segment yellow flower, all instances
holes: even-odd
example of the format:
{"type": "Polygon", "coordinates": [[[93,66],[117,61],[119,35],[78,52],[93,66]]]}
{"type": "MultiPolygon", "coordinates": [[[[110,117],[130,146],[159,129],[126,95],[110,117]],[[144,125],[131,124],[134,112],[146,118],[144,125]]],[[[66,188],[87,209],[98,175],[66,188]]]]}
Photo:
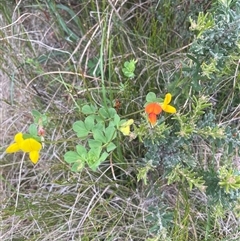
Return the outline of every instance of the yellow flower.
{"type": "Polygon", "coordinates": [[[124,134],[122,135],[129,136],[130,134],[130,127],[134,122],[134,120],[132,119],[129,120],[120,125],[119,130],[124,134]]]}
{"type": "Polygon", "coordinates": [[[15,142],[16,143],[14,143],[7,147],[9,148],[6,149],[6,153],[12,153],[17,152],[21,150],[21,145],[24,140],[22,136],[22,133],[17,133],[14,138],[15,142]]]}
{"type": "Polygon", "coordinates": [[[29,153],[29,157],[32,162],[32,163],[36,164],[38,161],[39,157],[39,153],[42,147],[41,143],[40,143],[34,139],[33,138],[23,139],[23,134],[21,133],[17,133],[14,138],[15,142],[16,143],[13,143],[9,146],[7,147],[6,152],[7,153],[12,153],[20,151],[22,151],[26,153],[29,153]]]}
{"type": "Polygon", "coordinates": [[[172,96],[170,93],[168,93],[165,95],[164,102],[160,104],[161,107],[163,111],[167,112],[168,113],[176,113],[176,108],[168,104],[171,102],[172,96]]]}
{"type": "Polygon", "coordinates": [[[39,153],[42,147],[42,146],[39,142],[32,138],[27,138],[29,139],[25,139],[22,143],[21,147],[22,151],[27,153],[27,152],[29,153],[29,157],[32,162],[32,163],[36,164],[38,161],[39,157],[39,153]]]}

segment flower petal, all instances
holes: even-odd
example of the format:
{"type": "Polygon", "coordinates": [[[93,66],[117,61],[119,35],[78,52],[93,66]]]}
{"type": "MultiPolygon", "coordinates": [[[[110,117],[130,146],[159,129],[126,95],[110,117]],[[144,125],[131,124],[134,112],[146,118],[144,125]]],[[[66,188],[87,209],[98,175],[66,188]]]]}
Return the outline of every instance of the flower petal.
{"type": "Polygon", "coordinates": [[[14,144],[9,145],[6,150],[6,153],[13,153],[19,151],[20,151],[20,146],[16,143],[12,143],[14,144]]]}
{"type": "Polygon", "coordinates": [[[124,125],[128,125],[129,126],[133,124],[134,122],[134,120],[132,119],[130,119],[126,122],[122,124],[124,125]]]}
{"type": "Polygon", "coordinates": [[[157,120],[157,115],[153,113],[151,113],[148,115],[148,119],[152,126],[154,126],[156,124],[157,120]]]}
{"type": "Polygon", "coordinates": [[[170,105],[166,105],[164,109],[163,110],[168,113],[176,113],[176,108],[170,105]]]}
{"type": "Polygon", "coordinates": [[[20,145],[23,141],[23,134],[20,132],[16,134],[14,138],[15,142],[19,144],[19,147],[20,145]]]}
{"type": "Polygon", "coordinates": [[[35,151],[39,152],[40,151],[42,147],[40,143],[34,139],[32,138],[27,138],[29,139],[25,139],[21,144],[21,149],[25,152],[30,152],[35,151]]]}
{"type": "Polygon", "coordinates": [[[120,127],[120,129],[119,130],[124,134],[122,135],[128,136],[130,133],[130,126],[128,125],[129,126],[120,127]]]}
{"type": "Polygon", "coordinates": [[[130,124],[131,126],[134,122],[134,120],[133,119],[129,119],[129,120],[125,122],[122,124],[121,125],[119,128],[119,130],[124,134],[122,135],[128,136],[130,133],[130,124]]]}
{"type": "Polygon", "coordinates": [[[148,114],[153,113],[157,115],[161,113],[162,112],[162,108],[161,107],[158,103],[154,102],[152,103],[150,103],[145,106],[145,112],[148,114]]]}
{"type": "Polygon", "coordinates": [[[172,98],[172,95],[169,93],[168,92],[165,96],[163,105],[164,107],[170,103],[172,98]]]}
{"type": "Polygon", "coordinates": [[[37,151],[32,151],[29,153],[29,157],[32,163],[35,164],[38,162],[39,156],[39,152],[37,151]]]}

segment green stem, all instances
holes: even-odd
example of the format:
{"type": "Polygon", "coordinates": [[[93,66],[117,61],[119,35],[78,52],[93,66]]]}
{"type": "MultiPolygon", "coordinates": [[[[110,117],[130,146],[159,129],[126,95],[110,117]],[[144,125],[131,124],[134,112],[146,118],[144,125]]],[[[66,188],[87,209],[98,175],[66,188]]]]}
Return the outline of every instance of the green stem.
{"type": "Polygon", "coordinates": [[[106,21],[104,21],[102,32],[101,46],[100,51],[100,63],[101,79],[102,91],[103,101],[104,107],[107,108],[106,93],[105,83],[104,76],[104,50],[106,30],[106,21]]]}

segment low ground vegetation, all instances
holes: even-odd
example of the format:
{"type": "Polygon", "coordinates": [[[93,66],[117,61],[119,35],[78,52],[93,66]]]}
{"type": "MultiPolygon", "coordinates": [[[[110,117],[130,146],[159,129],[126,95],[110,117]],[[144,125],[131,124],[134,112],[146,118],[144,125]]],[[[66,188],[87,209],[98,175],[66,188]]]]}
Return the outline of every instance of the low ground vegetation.
{"type": "Polygon", "coordinates": [[[239,58],[240,46],[240,2],[235,0],[193,1],[153,1],[147,0],[137,1],[77,0],[61,1],[20,1],[0,3],[1,66],[0,70],[1,118],[1,158],[0,162],[1,214],[1,240],[79,240],[86,241],[94,240],[201,241],[240,241],[240,231],[239,226],[240,208],[239,190],[240,186],[239,128],[240,110],[239,98],[240,90],[239,58]]]}

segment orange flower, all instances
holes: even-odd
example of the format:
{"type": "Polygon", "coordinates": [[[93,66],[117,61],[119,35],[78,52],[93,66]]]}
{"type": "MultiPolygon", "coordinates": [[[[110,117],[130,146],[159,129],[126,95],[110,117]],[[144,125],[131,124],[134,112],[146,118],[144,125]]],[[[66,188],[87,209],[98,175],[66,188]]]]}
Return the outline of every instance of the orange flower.
{"type": "Polygon", "coordinates": [[[158,103],[154,102],[152,103],[150,103],[146,105],[145,110],[147,114],[153,113],[157,115],[161,113],[162,112],[162,108],[161,107],[158,103]]]}
{"type": "Polygon", "coordinates": [[[148,119],[152,125],[152,126],[156,124],[157,120],[157,115],[153,113],[149,113],[151,114],[148,114],[148,119]]]}
{"type": "Polygon", "coordinates": [[[153,126],[156,124],[157,120],[157,115],[158,115],[163,111],[169,113],[176,113],[176,108],[170,105],[169,103],[171,102],[172,96],[170,93],[167,93],[165,96],[163,103],[152,102],[146,105],[145,107],[145,111],[148,115],[148,119],[152,126],[153,126]]]}
{"type": "Polygon", "coordinates": [[[161,113],[162,112],[162,108],[161,107],[158,103],[154,102],[150,103],[145,106],[145,111],[148,115],[148,119],[152,126],[154,126],[156,124],[157,120],[157,115],[161,113]]]}

